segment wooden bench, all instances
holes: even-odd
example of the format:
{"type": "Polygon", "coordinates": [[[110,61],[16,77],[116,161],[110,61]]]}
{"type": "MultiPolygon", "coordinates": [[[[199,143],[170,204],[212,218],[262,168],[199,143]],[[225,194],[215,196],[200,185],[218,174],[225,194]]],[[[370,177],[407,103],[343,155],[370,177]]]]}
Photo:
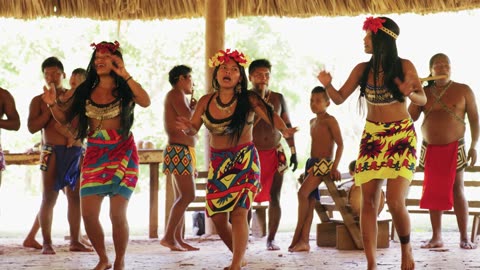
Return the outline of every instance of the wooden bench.
{"type": "MultiPolygon", "coordinates": [[[[208,175],[208,171],[200,171],[195,181],[196,194],[194,201],[190,203],[186,210],[187,211],[201,212],[205,212],[206,194],[206,190],[208,175]]],[[[262,237],[266,235],[266,210],[268,207],[268,203],[255,203],[252,205],[252,209],[255,210],[255,214],[260,228],[260,236],[262,237]]]]}
{"type": "MultiPolygon", "coordinates": [[[[423,185],[423,169],[417,168],[415,176],[411,183],[409,192],[405,202],[408,212],[412,214],[429,214],[429,209],[421,209],[419,206],[423,185]],[[422,177],[418,177],[419,174],[422,177]]],[[[476,243],[476,239],[479,233],[480,219],[480,200],[476,200],[477,196],[468,196],[467,191],[471,189],[480,187],[480,179],[478,180],[464,180],[464,185],[466,196],[468,202],[469,210],[468,214],[473,217],[471,236],[471,241],[476,243]]],[[[469,179],[468,174],[474,172],[480,172],[480,166],[475,166],[473,167],[467,167],[465,170],[464,178],[469,179]]],[[[452,210],[443,211],[443,214],[451,215],[455,215],[455,213],[452,208],[452,210]]],[[[392,221],[391,234],[392,241],[395,234],[395,228],[392,221]]]]}

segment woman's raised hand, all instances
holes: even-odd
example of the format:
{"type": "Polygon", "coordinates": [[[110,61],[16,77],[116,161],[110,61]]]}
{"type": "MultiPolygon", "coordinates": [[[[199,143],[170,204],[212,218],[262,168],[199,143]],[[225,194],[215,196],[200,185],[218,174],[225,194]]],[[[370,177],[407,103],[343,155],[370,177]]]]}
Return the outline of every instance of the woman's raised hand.
{"type": "Polygon", "coordinates": [[[321,70],[318,75],[317,78],[321,84],[325,87],[328,87],[326,86],[331,85],[332,79],[332,77],[330,73],[324,70],[321,70]]]}

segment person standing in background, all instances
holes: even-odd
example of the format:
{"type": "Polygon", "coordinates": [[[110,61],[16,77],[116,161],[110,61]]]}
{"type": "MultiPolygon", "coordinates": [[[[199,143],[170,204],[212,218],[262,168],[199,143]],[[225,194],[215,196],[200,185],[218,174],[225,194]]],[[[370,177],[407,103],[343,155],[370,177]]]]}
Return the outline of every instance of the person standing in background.
{"type": "Polygon", "coordinates": [[[164,106],[164,128],[168,138],[168,144],[164,151],[163,173],[173,175],[174,185],[175,200],[172,206],[164,235],[159,243],[173,251],[190,251],[199,249],[187,244],[183,237],[183,233],[185,211],[188,206],[195,198],[196,155],[195,150],[196,137],[187,135],[176,128],[175,122],[177,117],[181,116],[190,119],[196,106],[196,100],[192,97],[189,102],[186,95],[193,95],[193,82],[191,74],[192,69],[185,65],[179,65],[172,68],[169,73],[169,81],[172,87],[165,97],[164,106]]]}
{"type": "Polygon", "coordinates": [[[465,168],[470,160],[470,166],[475,165],[477,158],[476,146],[479,136],[479,117],[474,93],[468,85],[452,81],[450,77],[451,72],[450,59],[444,53],[438,53],[431,57],[429,65],[431,75],[438,78],[431,81],[424,88],[427,98],[427,102],[423,107],[412,103],[409,107],[409,113],[416,122],[423,111],[424,116],[422,126],[423,139],[419,166],[424,168],[424,179],[422,196],[419,207],[429,209],[432,228],[432,237],[420,247],[425,248],[439,248],[444,246],[442,237],[441,226],[442,215],[444,210],[450,210],[453,206],[460,234],[460,249],[474,249],[478,246],[470,241],[467,232],[468,216],[468,203],[465,197],[463,176],[465,168]],[[466,129],[465,116],[468,117],[471,136],[471,142],[468,152],[465,151],[465,142],[464,137],[466,129]]]}
{"type": "MultiPolygon", "coordinates": [[[[275,244],[275,237],[280,223],[281,215],[281,208],[280,199],[284,173],[288,167],[285,152],[281,143],[282,136],[280,132],[258,116],[256,115],[253,128],[253,141],[258,151],[261,168],[261,176],[260,181],[262,188],[255,198],[254,202],[269,202],[268,209],[268,232],[266,246],[268,250],[280,250],[279,246],[275,244]]],[[[253,60],[249,67],[249,79],[253,86],[252,90],[261,96],[272,108],[274,112],[279,115],[289,128],[292,127],[286,103],[282,94],[269,89],[269,84],[271,68],[270,62],[266,59],[253,60]]],[[[298,165],[296,153],[294,136],[285,139],[290,149],[290,165],[294,172],[298,165]]]]}

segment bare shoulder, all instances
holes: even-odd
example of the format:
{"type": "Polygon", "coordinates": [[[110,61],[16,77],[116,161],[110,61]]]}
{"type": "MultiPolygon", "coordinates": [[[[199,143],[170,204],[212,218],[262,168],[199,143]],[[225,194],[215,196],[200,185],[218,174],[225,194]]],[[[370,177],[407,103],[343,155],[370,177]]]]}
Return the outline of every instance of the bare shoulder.
{"type": "Polygon", "coordinates": [[[368,62],[362,62],[358,63],[353,69],[352,72],[358,72],[363,73],[363,72],[367,66],[368,64],[368,62]]]}
{"type": "Polygon", "coordinates": [[[42,98],[42,94],[38,95],[37,95],[32,98],[31,103],[36,103],[43,102],[42,98]]]}
{"type": "Polygon", "coordinates": [[[460,90],[466,92],[472,92],[473,94],[473,90],[470,87],[469,85],[462,83],[454,81],[452,82],[452,86],[453,86],[458,90],[460,90]]]}
{"type": "Polygon", "coordinates": [[[282,100],[284,99],[284,98],[283,94],[275,91],[270,90],[271,92],[272,97],[276,97],[282,100]]]}
{"type": "Polygon", "coordinates": [[[207,105],[210,100],[215,93],[209,93],[204,95],[199,99],[197,104],[196,106],[196,110],[203,109],[201,108],[206,108],[207,105]]]}
{"type": "Polygon", "coordinates": [[[335,116],[334,116],[330,114],[329,113],[326,119],[328,122],[333,123],[338,123],[338,122],[335,116]]]}
{"type": "Polygon", "coordinates": [[[206,94],[201,97],[198,102],[201,103],[207,103],[215,93],[208,93],[210,94],[206,94]]]}
{"type": "Polygon", "coordinates": [[[413,64],[409,59],[405,59],[401,58],[402,67],[404,71],[405,74],[408,71],[415,70],[415,68],[413,64]]]}
{"type": "Polygon", "coordinates": [[[6,90],[0,87],[0,102],[2,102],[7,98],[11,97],[11,94],[6,90]]]}

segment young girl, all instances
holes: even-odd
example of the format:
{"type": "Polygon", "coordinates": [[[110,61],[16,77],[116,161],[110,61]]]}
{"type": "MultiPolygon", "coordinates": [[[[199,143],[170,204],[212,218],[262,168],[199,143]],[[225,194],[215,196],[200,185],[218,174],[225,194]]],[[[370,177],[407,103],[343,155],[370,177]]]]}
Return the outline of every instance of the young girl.
{"type": "Polygon", "coordinates": [[[249,228],[247,219],[247,215],[254,198],[260,187],[259,180],[260,168],[257,151],[253,143],[252,131],[255,113],[278,129],[286,137],[290,137],[296,132],[296,128],[288,128],[280,117],[272,111],[259,95],[252,91],[247,91],[248,81],[245,71],[247,60],[243,53],[236,50],[226,50],[218,53],[210,59],[209,65],[214,68],[212,86],[215,90],[214,92],[203,96],[198,102],[195,112],[191,120],[184,117],[178,117],[177,126],[187,134],[193,137],[204,123],[210,133],[210,160],[207,185],[206,206],[207,215],[212,218],[218,234],[233,254],[231,265],[226,269],[239,269],[246,264],[244,257],[248,241],[249,228]],[[230,214],[231,224],[228,222],[230,214]]]}

